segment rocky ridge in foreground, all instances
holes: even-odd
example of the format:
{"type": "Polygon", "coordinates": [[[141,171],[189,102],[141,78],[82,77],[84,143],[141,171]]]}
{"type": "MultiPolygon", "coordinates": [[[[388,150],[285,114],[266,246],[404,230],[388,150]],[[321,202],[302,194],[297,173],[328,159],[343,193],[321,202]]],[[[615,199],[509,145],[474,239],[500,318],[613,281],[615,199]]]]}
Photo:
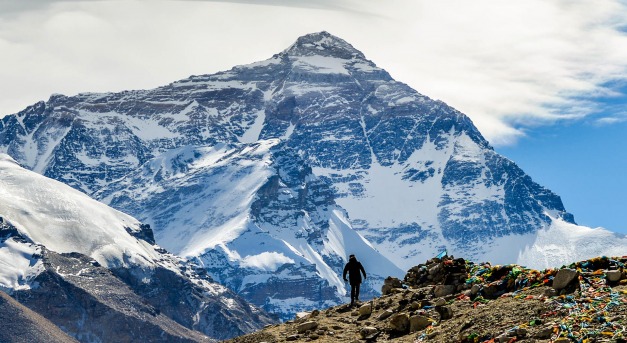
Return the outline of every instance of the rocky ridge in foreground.
{"type": "Polygon", "coordinates": [[[271,326],[252,334],[232,339],[230,343],[305,341],[336,342],[555,342],[625,342],[624,327],[627,321],[627,276],[624,269],[627,257],[619,258],[600,257],[558,268],[539,271],[516,265],[493,266],[488,263],[476,264],[465,260],[446,257],[442,259],[435,258],[410,269],[403,281],[392,278],[387,279],[382,290],[383,295],[353,308],[344,305],[305,314],[284,324],[271,326]]]}

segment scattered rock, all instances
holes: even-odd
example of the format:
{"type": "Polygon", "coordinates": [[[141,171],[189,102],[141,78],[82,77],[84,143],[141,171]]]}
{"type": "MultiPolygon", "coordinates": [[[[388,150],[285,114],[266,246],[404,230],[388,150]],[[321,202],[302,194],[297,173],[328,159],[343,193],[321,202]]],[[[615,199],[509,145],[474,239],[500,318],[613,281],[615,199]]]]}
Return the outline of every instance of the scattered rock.
{"type": "Polygon", "coordinates": [[[409,317],[407,314],[403,313],[401,314],[396,314],[391,317],[389,321],[389,325],[391,330],[401,333],[406,333],[409,329],[409,317]]]}
{"type": "Polygon", "coordinates": [[[410,332],[414,332],[423,330],[433,323],[431,321],[429,318],[421,315],[416,315],[409,318],[410,326],[410,332]]]}
{"type": "Polygon", "coordinates": [[[287,341],[295,341],[299,339],[300,337],[300,335],[291,335],[286,338],[287,341]]]}
{"type": "Polygon", "coordinates": [[[446,300],[443,299],[445,298],[440,298],[436,299],[436,300],[434,304],[436,306],[442,306],[446,305],[446,300]]]}
{"type": "Polygon", "coordinates": [[[599,332],[602,336],[596,336],[596,342],[614,342],[609,338],[602,338],[620,334],[627,315],[627,308],[621,305],[627,302],[627,284],[622,271],[627,264],[627,256],[620,258],[602,257],[571,264],[562,271],[558,269],[534,270],[515,265],[493,266],[488,263],[474,264],[468,261],[465,269],[467,282],[461,285],[459,274],[449,267],[461,262],[447,259],[439,260],[433,259],[425,265],[412,268],[418,276],[428,274],[428,270],[437,264],[441,265],[433,276],[444,283],[430,285],[426,279],[406,289],[396,288],[383,298],[373,300],[358,307],[339,306],[319,313],[335,313],[335,317],[310,315],[287,326],[278,325],[266,328],[271,335],[254,337],[261,339],[236,340],[230,343],[243,343],[283,341],[299,327],[301,334],[290,336],[289,340],[334,342],[351,342],[356,338],[371,342],[378,340],[404,342],[423,341],[468,343],[475,342],[547,342],[551,339],[558,343],[584,339],[586,332],[599,332]],[[434,296],[437,287],[439,294],[443,285],[455,286],[455,293],[438,297],[434,296]],[[577,327],[579,318],[586,318],[586,331],[580,331],[581,326],[577,327]],[[558,330],[563,337],[568,332],[568,339],[555,340],[558,330]],[[315,320],[319,326],[314,329],[305,326],[316,324],[306,322],[315,320]],[[588,306],[598,301],[606,306],[588,306]],[[561,281],[565,288],[559,289],[561,281]],[[557,296],[566,293],[573,295],[557,296]]]}
{"type": "Polygon", "coordinates": [[[553,288],[558,291],[564,289],[569,285],[576,279],[579,274],[576,269],[564,268],[558,271],[554,278],[553,283],[553,288]]]}
{"type": "Polygon", "coordinates": [[[304,319],[310,315],[310,312],[297,312],[295,316],[295,320],[300,320],[304,319]]]}
{"type": "Polygon", "coordinates": [[[418,310],[422,308],[422,306],[421,302],[415,301],[410,304],[410,306],[411,310],[415,310],[414,311],[418,310]]]}
{"type": "Polygon", "coordinates": [[[557,291],[555,289],[551,288],[548,288],[544,290],[544,295],[548,297],[556,296],[557,295],[557,291]]]}
{"type": "Polygon", "coordinates": [[[359,331],[359,333],[362,339],[370,339],[379,332],[377,328],[369,326],[368,326],[361,328],[359,331]]]}
{"type": "Polygon", "coordinates": [[[316,329],[318,327],[318,323],[314,321],[307,321],[309,322],[305,322],[298,325],[297,330],[298,333],[304,333],[307,331],[316,329]]]}
{"type": "Polygon", "coordinates": [[[434,296],[439,297],[443,297],[452,294],[456,291],[456,286],[452,285],[437,285],[434,289],[434,296]]]}
{"type": "Polygon", "coordinates": [[[498,291],[498,289],[496,285],[489,285],[482,288],[482,291],[485,296],[489,298],[494,298],[496,294],[498,291]]]}
{"type": "Polygon", "coordinates": [[[399,289],[402,288],[402,284],[400,280],[400,279],[393,277],[387,277],[384,281],[384,283],[382,287],[382,295],[385,295],[390,294],[391,290],[395,289],[399,289]]]}
{"type": "Polygon", "coordinates": [[[362,317],[369,316],[372,312],[372,301],[361,306],[358,311],[360,317],[362,317]]]}
{"type": "Polygon", "coordinates": [[[440,314],[440,319],[443,320],[447,320],[453,318],[453,311],[451,307],[447,306],[438,306],[434,309],[440,314]]]}
{"type": "Polygon", "coordinates": [[[613,282],[617,282],[621,280],[622,276],[622,272],[619,270],[611,270],[606,272],[606,276],[608,281],[613,282]]]}
{"type": "Polygon", "coordinates": [[[384,320],[388,318],[392,315],[394,314],[394,312],[390,310],[384,310],[377,318],[379,321],[384,320]]]}

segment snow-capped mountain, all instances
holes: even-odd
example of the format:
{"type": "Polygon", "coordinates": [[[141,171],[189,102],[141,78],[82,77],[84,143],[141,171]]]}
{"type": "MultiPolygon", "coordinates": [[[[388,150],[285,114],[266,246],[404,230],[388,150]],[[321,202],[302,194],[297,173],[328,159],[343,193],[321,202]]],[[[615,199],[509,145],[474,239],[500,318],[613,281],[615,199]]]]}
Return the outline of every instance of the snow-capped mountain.
{"type": "MultiPolygon", "coordinates": [[[[539,268],[590,258],[611,251],[627,251],[626,240],[605,230],[579,227],[556,194],[534,182],[513,162],[496,153],[467,116],[439,101],[432,100],[394,79],[348,43],[323,31],[300,37],[291,47],[267,60],[210,75],[195,76],[152,90],[70,96],[57,95],[0,120],[0,149],[37,172],[69,184],[153,225],[158,243],[188,257],[197,257],[217,280],[229,284],[248,299],[282,311],[291,301],[270,296],[277,281],[302,280],[304,289],[318,282],[321,296],[302,299],[301,295],[289,293],[289,298],[304,306],[308,301],[339,300],[338,268],[350,253],[346,241],[333,241],[328,233],[353,234],[352,227],[398,268],[407,269],[446,249],[452,255],[498,263],[524,263],[539,268]],[[576,245],[592,240],[597,243],[571,253],[561,242],[576,245]],[[252,244],[260,236],[263,247],[252,244]],[[340,260],[326,261],[324,256],[334,256],[340,260]]],[[[376,251],[363,254],[376,257],[376,251]]]]}
{"type": "Polygon", "coordinates": [[[298,311],[329,306],[345,301],[346,287],[341,277],[346,258],[351,253],[355,253],[368,267],[368,276],[362,292],[367,297],[378,293],[384,278],[390,275],[401,276],[404,272],[379,253],[350,227],[345,211],[335,204],[332,190],[311,173],[311,169],[290,149],[285,149],[278,139],[246,144],[219,144],[213,147],[186,147],[172,150],[148,162],[141,168],[107,187],[104,193],[95,193],[97,197],[114,206],[136,214],[142,220],[152,223],[156,229],[155,237],[165,248],[183,257],[197,260],[215,280],[236,291],[250,301],[269,311],[282,314],[283,319],[291,319],[298,311]]]}
{"type": "Polygon", "coordinates": [[[187,342],[203,342],[215,338],[225,338],[252,331],[272,322],[262,311],[249,305],[239,297],[224,287],[213,282],[203,271],[197,274],[195,266],[171,254],[154,244],[151,230],[133,218],[115,210],[63,184],[22,168],[7,155],[0,154],[0,290],[7,292],[23,304],[47,318],[81,341],[123,341],[131,337],[148,341],[187,342]]]}

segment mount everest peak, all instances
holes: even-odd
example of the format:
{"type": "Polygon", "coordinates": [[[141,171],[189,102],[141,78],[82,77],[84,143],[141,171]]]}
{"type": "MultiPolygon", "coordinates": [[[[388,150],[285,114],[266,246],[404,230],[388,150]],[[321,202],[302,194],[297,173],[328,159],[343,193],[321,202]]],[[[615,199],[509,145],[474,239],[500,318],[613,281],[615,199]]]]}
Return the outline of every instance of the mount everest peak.
{"type": "Polygon", "coordinates": [[[299,37],[294,44],[284,51],[283,54],[290,56],[296,56],[300,57],[311,56],[317,56],[332,57],[349,60],[354,59],[366,59],[362,52],[356,49],[346,41],[325,31],[313,33],[299,37]]]}
{"type": "MultiPolygon", "coordinates": [[[[151,90],[53,97],[0,120],[0,149],[30,169],[65,183],[140,219],[153,227],[157,243],[203,266],[215,280],[226,284],[253,303],[289,318],[295,311],[343,301],[346,292],[338,277],[339,269],[354,248],[367,268],[386,270],[392,275],[446,250],[452,255],[498,263],[524,263],[539,269],[627,248],[624,237],[615,237],[608,231],[577,226],[557,195],[536,183],[513,162],[495,152],[466,115],[397,81],[345,41],[324,31],[299,37],[292,46],[266,60],[209,75],[197,75],[151,90]],[[570,247],[592,240],[596,243],[573,252],[560,246],[562,240],[570,247]],[[272,295],[287,287],[292,291],[279,298],[272,295]]],[[[372,278],[369,291],[377,292],[376,278],[372,278]]]]}

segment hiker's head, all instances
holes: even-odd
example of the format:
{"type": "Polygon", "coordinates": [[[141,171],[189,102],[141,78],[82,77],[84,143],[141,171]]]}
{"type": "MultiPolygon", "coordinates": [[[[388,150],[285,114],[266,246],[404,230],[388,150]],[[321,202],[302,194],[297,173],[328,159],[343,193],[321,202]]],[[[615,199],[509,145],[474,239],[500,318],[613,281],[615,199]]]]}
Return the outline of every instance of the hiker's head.
{"type": "Polygon", "coordinates": [[[356,260],[356,258],[354,254],[352,254],[349,256],[349,260],[356,260]]]}

